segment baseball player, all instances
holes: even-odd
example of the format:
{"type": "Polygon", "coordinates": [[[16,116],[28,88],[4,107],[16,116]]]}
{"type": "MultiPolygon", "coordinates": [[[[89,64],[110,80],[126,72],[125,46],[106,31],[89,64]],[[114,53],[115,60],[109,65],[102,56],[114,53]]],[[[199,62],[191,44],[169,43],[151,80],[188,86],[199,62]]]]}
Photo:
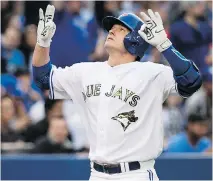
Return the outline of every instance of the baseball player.
{"type": "Polygon", "coordinates": [[[200,74],[193,62],[187,59],[173,47],[165,32],[161,18],[158,12],[154,12],[149,9],[147,14],[141,11],[141,18],[131,13],[124,14],[117,18],[113,17],[107,17],[103,19],[103,27],[109,32],[104,46],[109,55],[108,61],[102,62],[91,62],[74,64],[70,67],[62,68],[57,68],[51,64],[51,59],[49,56],[49,49],[56,27],[53,21],[55,6],[48,5],[46,11],[45,16],[40,8],[39,12],[40,20],[38,25],[37,42],[34,52],[33,59],[33,73],[34,79],[38,86],[44,89],[49,89],[51,99],[72,99],[75,104],[78,108],[83,121],[90,144],[90,150],[89,157],[91,161],[91,173],[90,180],[132,180],[155,181],[159,180],[154,168],[155,159],[162,153],[163,145],[162,104],[170,93],[177,93],[184,97],[188,97],[200,88],[202,83],[200,74]],[[143,56],[149,45],[156,47],[165,57],[169,61],[170,67],[149,62],[142,63],[138,61],[143,56]]]}

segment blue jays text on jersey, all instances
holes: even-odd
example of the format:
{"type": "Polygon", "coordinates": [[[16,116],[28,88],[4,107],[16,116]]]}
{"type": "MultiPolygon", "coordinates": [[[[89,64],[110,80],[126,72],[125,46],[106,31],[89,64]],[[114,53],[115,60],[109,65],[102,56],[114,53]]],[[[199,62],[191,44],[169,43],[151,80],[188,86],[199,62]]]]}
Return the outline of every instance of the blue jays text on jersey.
{"type": "MultiPolygon", "coordinates": [[[[128,102],[130,106],[135,107],[137,105],[137,101],[139,101],[141,97],[134,92],[128,89],[121,86],[122,87],[116,87],[116,85],[112,85],[110,90],[105,92],[104,94],[106,97],[110,97],[120,99],[121,101],[128,102]]],[[[86,93],[82,92],[84,99],[85,103],[88,97],[89,98],[93,96],[99,96],[101,92],[101,84],[92,84],[94,85],[90,85],[86,86],[86,93]]]]}

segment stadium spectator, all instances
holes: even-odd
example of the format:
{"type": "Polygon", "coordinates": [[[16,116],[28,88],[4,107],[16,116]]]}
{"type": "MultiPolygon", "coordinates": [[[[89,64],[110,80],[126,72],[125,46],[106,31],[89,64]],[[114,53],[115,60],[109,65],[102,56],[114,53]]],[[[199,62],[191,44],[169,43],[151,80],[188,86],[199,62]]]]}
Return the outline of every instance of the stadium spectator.
{"type": "Polygon", "coordinates": [[[2,96],[6,95],[6,91],[5,87],[1,85],[1,91],[0,89],[1,93],[1,97],[4,97],[2,96]]]}
{"type": "Polygon", "coordinates": [[[6,92],[8,94],[12,96],[18,97],[20,94],[21,93],[17,90],[16,83],[17,85],[17,81],[16,77],[10,74],[2,74],[1,77],[1,86],[6,92]]]}
{"type": "Polygon", "coordinates": [[[38,90],[36,91],[32,84],[29,70],[25,68],[21,69],[19,67],[15,73],[15,75],[17,79],[17,83],[16,87],[17,89],[20,93],[19,97],[22,99],[24,104],[27,111],[28,112],[30,108],[35,102],[40,100],[41,98],[40,93],[39,95],[38,90]]]}
{"type": "Polygon", "coordinates": [[[41,97],[38,91],[37,87],[34,86],[31,80],[30,73],[28,69],[24,68],[23,69],[19,68],[15,73],[15,75],[17,79],[17,86],[16,84],[17,90],[21,91],[20,92],[20,96],[22,99],[24,103],[26,110],[28,111],[29,109],[35,102],[40,100],[41,98],[41,97]]]}
{"type": "Polygon", "coordinates": [[[32,153],[71,153],[75,151],[72,148],[70,140],[67,139],[68,133],[66,122],[63,118],[64,117],[52,117],[50,121],[47,133],[48,134],[44,136],[37,140],[35,146],[32,150],[32,153]]]}
{"type": "Polygon", "coordinates": [[[8,28],[12,28],[17,29],[17,30],[22,32],[24,28],[24,22],[21,21],[24,21],[20,19],[22,18],[17,15],[14,15],[10,17],[8,24],[8,28]]]}
{"type": "Polygon", "coordinates": [[[75,104],[70,100],[65,100],[63,104],[63,110],[65,119],[67,123],[68,129],[72,134],[72,143],[74,149],[89,149],[89,144],[88,139],[86,135],[85,129],[83,124],[85,120],[82,120],[77,108],[75,104]]]}
{"type": "Polygon", "coordinates": [[[207,64],[211,67],[212,67],[212,46],[210,46],[209,51],[207,55],[205,60],[207,64]]]}
{"type": "MultiPolygon", "coordinates": [[[[86,9],[82,7],[82,2],[78,1],[69,1],[65,2],[61,1],[62,5],[59,5],[58,1],[56,7],[56,12],[54,16],[54,22],[56,23],[57,29],[51,45],[50,55],[51,61],[55,66],[60,67],[70,66],[75,63],[84,62],[88,62],[89,56],[94,50],[96,44],[97,34],[97,24],[93,14],[86,9]],[[64,46],[58,46],[62,44],[64,46]],[[64,8],[62,10],[61,6],[64,8]]],[[[53,5],[55,4],[55,1],[52,1],[53,5]]]]}
{"type": "MultiPolygon", "coordinates": [[[[63,117],[63,112],[62,108],[63,100],[52,100],[46,99],[45,102],[45,113],[46,117],[43,120],[39,121],[35,124],[33,124],[26,128],[21,134],[23,136],[23,140],[26,142],[32,142],[34,143],[39,139],[44,136],[47,135],[50,122],[51,121],[53,117],[63,117]]],[[[71,141],[71,135],[68,135],[68,137],[71,141]]]]}
{"type": "Polygon", "coordinates": [[[32,121],[32,124],[34,124],[44,119],[45,117],[45,99],[48,99],[49,97],[49,90],[44,90],[42,91],[43,99],[41,99],[31,106],[31,107],[28,113],[29,113],[29,116],[32,121]]]}
{"type": "Polygon", "coordinates": [[[119,16],[119,11],[120,7],[119,6],[119,2],[117,1],[95,1],[94,4],[94,10],[95,16],[97,20],[97,24],[98,22],[99,27],[102,27],[102,19],[106,16],[117,16],[115,17],[119,16]]]}
{"type": "Polygon", "coordinates": [[[19,30],[14,28],[9,27],[11,28],[9,28],[8,27],[2,37],[1,52],[1,60],[5,66],[3,70],[6,71],[1,73],[6,73],[14,74],[17,69],[20,68],[24,68],[25,66],[25,59],[23,54],[18,48],[21,38],[21,34],[19,30]]]}
{"type": "Polygon", "coordinates": [[[31,24],[32,25],[29,25],[25,27],[24,36],[24,40],[22,45],[22,49],[21,49],[22,51],[25,55],[26,63],[29,68],[30,72],[31,70],[31,64],[32,54],[37,40],[37,36],[36,31],[37,33],[37,27],[35,25],[31,24]]]}
{"type": "Polygon", "coordinates": [[[18,132],[20,132],[26,128],[27,126],[31,124],[31,120],[30,120],[26,110],[22,99],[18,98],[14,98],[14,103],[16,114],[16,120],[15,118],[12,122],[11,120],[11,127],[18,132]]]}
{"type": "Polygon", "coordinates": [[[206,2],[207,4],[207,9],[206,13],[207,19],[209,22],[210,26],[212,26],[212,1],[208,1],[206,2]]]}
{"type": "Polygon", "coordinates": [[[184,121],[184,117],[181,108],[183,99],[180,97],[176,95],[170,95],[164,104],[163,109],[163,113],[162,118],[164,126],[164,144],[166,147],[169,138],[172,136],[177,134],[181,132],[182,130],[183,125],[184,121]]]}
{"type": "Polygon", "coordinates": [[[210,71],[206,71],[203,75],[203,86],[192,96],[186,100],[185,106],[186,112],[188,115],[196,112],[206,117],[210,120],[212,119],[212,73],[211,71],[213,70],[208,70],[210,71]]]}
{"type": "Polygon", "coordinates": [[[103,61],[107,60],[108,55],[104,47],[105,40],[108,33],[103,30],[102,25],[102,19],[106,16],[118,16],[120,13],[121,3],[123,2],[115,1],[95,1],[94,4],[94,12],[97,23],[99,28],[98,29],[98,33],[97,42],[94,50],[90,56],[89,55],[89,60],[92,61],[103,61]]]}
{"type": "Polygon", "coordinates": [[[183,1],[182,3],[181,1],[181,6],[184,11],[184,15],[182,19],[178,21],[171,25],[170,30],[170,39],[176,49],[181,52],[187,58],[193,60],[202,73],[207,68],[209,67],[205,61],[205,58],[208,53],[209,49],[209,44],[213,43],[212,42],[212,27],[210,26],[208,21],[204,19],[204,15],[206,2],[204,1],[183,1]]]}
{"type": "Polygon", "coordinates": [[[5,96],[1,97],[1,141],[4,142],[14,142],[22,139],[18,132],[25,128],[29,123],[29,120],[25,113],[23,109],[23,106],[20,101],[17,101],[13,98],[8,95],[3,95],[5,96]]]}
{"type": "Polygon", "coordinates": [[[24,3],[25,7],[24,11],[24,15],[26,18],[26,20],[25,25],[27,26],[32,24],[37,25],[39,17],[38,14],[39,8],[43,8],[42,9],[46,8],[46,6],[51,2],[49,1],[25,1],[24,3]]]}
{"type": "MultiPolygon", "coordinates": [[[[68,131],[72,134],[72,145],[74,149],[83,149],[83,148],[87,149],[89,148],[89,144],[86,135],[85,130],[83,126],[83,123],[75,105],[73,104],[72,100],[64,100],[63,102],[62,109],[64,117],[68,127],[68,131]]],[[[37,101],[31,108],[29,112],[30,119],[32,120],[32,124],[35,124],[44,119],[45,115],[44,100],[39,100],[41,101],[37,101]]],[[[48,91],[44,91],[43,95],[44,94],[47,99],[48,97],[48,91]]]]}
{"type": "Polygon", "coordinates": [[[8,27],[9,27],[17,29],[22,32],[23,32],[25,23],[24,8],[24,2],[22,1],[16,1],[15,3],[14,1],[13,10],[11,16],[10,15],[9,20],[7,26],[8,27]]]}
{"type": "Polygon", "coordinates": [[[13,10],[15,5],[16,4],[10,1],[1,1],[1,33],[4,33],[7,27],[8,27],[8,23],[11,21],[9,21],[12,15],[13,15],[13,10]]]}
{"type": "Polygon", "coordinates": [[[169,141],[167,149],[167,152],[201,152],[205,151],[210,147],[211,143],[210,139],[209,139],[205,137],[208,131],[208,126],[209,121],[204,117],[195,113],[190,115],[189,115],[187,124],[185,128],[185,131],[178,134],[170,138],[169,141]]]}

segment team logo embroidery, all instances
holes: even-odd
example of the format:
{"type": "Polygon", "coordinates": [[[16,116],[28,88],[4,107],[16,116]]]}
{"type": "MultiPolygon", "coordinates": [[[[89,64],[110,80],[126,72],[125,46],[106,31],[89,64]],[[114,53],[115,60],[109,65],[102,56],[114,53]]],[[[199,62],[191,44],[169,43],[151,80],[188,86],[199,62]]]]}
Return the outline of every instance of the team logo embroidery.
{"type": "Polygon", "coordinates": [[[121,124],[122,128],[123,126],[124,131],[128,128],[130,124],[137,121],[138,119],[139,118],[135,116],[135,111],[133,110],[129,112],[127,112],[119,113],[117,116],[110,118],[117,121],[121,124]]]}

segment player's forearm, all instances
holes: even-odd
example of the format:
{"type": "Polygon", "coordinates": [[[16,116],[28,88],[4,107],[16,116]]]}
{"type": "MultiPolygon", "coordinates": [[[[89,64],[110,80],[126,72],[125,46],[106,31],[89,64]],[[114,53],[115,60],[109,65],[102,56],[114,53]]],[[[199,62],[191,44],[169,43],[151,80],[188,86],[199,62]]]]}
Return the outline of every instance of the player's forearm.
{"type": "Polygon", "coordinates": [[[34,82],[35,82],[37,86],[43,89],[49,89],[49,79],[52,66],[50,61],[49,52],[49,47],[47,48],[42,47],[37,44],[34,51],[33,55],[32,64],[32,70],[34,82]]]}
{"type": "Polygon", "coordinates": [[[33,53],[32,64],[35,67],[40,67],[46,64],[50,61],[49,52],[50,47],[49,49],[49,47],[45,48],[47,47],[42,47],[37,44],[36,45],[33,53]]]}
{"type": "Polygon", "coordinates": [[[169,63],[174,73],[174,77],[177,83],[177,87],[178,91],[181,95],[185,97],[189,97],[191,95],[201,87],[202,83],[201,75],[198,69],[193,62],[194,61],[189,60],[186,58],[172,46],[169,47],[169,48],[162,52],[162,53],[169,63]]]}
{"type": "Polygon", "coordinates": [[[169,47],[169,48],[162,52],[162,53],[169,63],[171,67],[172,68],[175,75],[181,75],[186,72],[189,68],[191,63],[189,63],[191,62],[187,59],[179,52],[172,46],[169,47]]]}

